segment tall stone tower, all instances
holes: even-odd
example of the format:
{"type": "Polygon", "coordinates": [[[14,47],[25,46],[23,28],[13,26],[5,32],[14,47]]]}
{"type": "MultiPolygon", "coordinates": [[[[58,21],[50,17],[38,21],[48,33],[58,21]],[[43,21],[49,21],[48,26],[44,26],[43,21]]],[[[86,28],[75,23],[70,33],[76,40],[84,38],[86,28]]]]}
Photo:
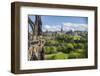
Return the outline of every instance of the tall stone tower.
{"type": "Polygon", "coordinates": [[[63,33],[63,24],[61,27],[61,33],[63,33]]]}

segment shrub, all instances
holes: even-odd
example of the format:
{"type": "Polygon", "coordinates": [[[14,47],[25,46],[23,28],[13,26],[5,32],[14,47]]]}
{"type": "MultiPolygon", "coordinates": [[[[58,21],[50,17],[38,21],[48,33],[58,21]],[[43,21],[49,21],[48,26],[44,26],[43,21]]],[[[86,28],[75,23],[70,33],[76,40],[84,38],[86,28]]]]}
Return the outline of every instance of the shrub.
{"type": "Polygon", "coordinates": [[[73,49],[74,47],[72,43],[68,43],[66,47],[69,48],[73,49]]]}
{"type": "Polygon", "coordinates": [[[54,46],[50,46],[51,54],[53,53],[57,53],[57,48],[54,46]]]}
{"type": "Polygon", "coordinates": [[[57,48],[54,46],[44,46],[44,50],[45,54],[50,54],[57,53],[57,48]]]}
{"type": "Polygon", "coordinates": [[[83,50],[79,50],[76,52],[71,52],[68,57],[68,59],[72,59],[81,58],[86,58],[86,54],[85,56],[86,52],[85,54],[83,50]]]}
{"type": "Polygon", "coordinates": [[[44,46],[44,48],[43,49],[45,54],[50,54],[50,48],[48,46],[44,46]]]}
{"type": "Polygon", "coordinates": [[[84,44],[80,43],[76,46],[79,46],[80,49],[83,49],[84,48],[84,44]]]}
{"type": "Polygon", "coordinates": [[[74,43],[74,48],[77,49],[84,49],[84,44],[82,43],[74,43]]]}
{"type": "Polygon", "coordinates": [[[71,52],[68,57],[68,59],[73,59],[80,58],[79,55],[80,57],[80,53],[71,52]]]}
{"type": "Polygon", "coordinates": [[[66,47],[67,49],[66,48],[65,53],[69,53],[74,50],[74,47],[72,43],[68,43],[66,47]]]}
{"type": "Polygon", "coordinates": [[[83,49],[76,49],[76,52],[81,53],[85,52],[84,51],[83,49]]]}

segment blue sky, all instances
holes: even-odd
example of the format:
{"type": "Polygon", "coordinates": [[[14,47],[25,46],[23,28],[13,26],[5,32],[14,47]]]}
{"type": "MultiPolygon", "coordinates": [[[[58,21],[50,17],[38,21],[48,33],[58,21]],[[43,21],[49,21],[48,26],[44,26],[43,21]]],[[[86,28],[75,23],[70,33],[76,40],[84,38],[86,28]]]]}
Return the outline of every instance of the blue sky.
{"type": "MultiPolygon", "coordinates": [[[[48,30],[49,31],[60,31],[61,27],[63,27],[63,30],[66,31],[73,30],[77,30],[86,31],[88,27],[87,24],[88,26],[88,18],[86,17],[82,17],[68,16],[41,16],[42,24],[42,30],[44,31],[48,30]]],[[[30,17],[33,22],[35,21],[35,16],[33,15],[28,16],[30,17]]]]}

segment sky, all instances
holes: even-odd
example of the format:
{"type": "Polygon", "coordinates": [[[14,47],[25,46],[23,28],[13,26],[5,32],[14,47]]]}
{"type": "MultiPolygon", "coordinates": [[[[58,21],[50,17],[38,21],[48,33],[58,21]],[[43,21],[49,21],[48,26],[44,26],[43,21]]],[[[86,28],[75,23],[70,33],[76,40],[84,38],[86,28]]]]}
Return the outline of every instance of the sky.
{"type": "MultiPolygon", "coordinates": [[[[71,30],[75,31],[76,30],[83,31],[87,31],[88,29],[88,18],[86,17],[82,17],[68,16],[41,16],[42,24],[42,30],[44,31],[48,31],[46,30],[51,31],[60,31],[62,27],[63,29],[63,31],[67,31],[71,30]]],[[[34,22],[35,20],[35,16],[33,15],[29,15],[30,19],[34,22]]],[[[30,27],[29,26],[29,31],[31,31],[30,27]]]]}

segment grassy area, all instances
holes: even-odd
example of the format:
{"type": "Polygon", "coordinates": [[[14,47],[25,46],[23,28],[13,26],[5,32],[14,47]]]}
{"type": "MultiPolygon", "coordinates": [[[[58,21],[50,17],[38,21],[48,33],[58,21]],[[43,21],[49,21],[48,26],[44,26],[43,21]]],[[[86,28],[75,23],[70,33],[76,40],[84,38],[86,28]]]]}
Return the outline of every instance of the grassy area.
{"type": "Polygon", "coordinates": [[[45,59],[48,60],[55,59],[53,60],[60,59],[68,59],[68,54],[62,53],[63,52],[59,52],[55,54],[51,54],[45,55],[45,59]]]}

